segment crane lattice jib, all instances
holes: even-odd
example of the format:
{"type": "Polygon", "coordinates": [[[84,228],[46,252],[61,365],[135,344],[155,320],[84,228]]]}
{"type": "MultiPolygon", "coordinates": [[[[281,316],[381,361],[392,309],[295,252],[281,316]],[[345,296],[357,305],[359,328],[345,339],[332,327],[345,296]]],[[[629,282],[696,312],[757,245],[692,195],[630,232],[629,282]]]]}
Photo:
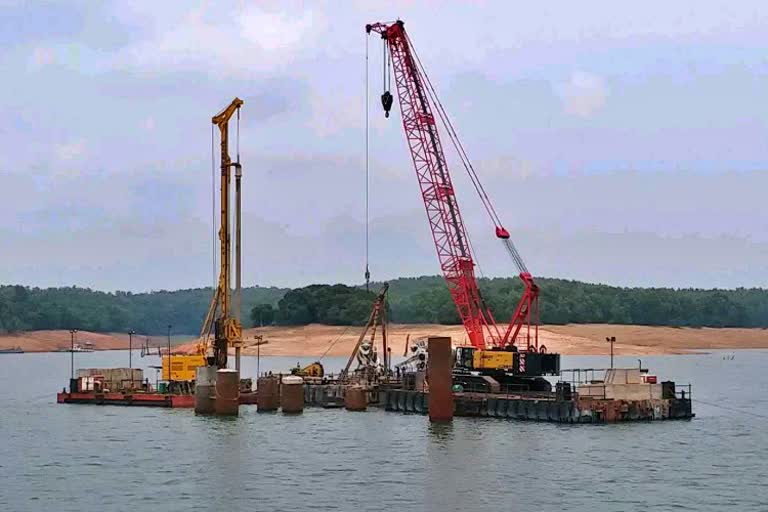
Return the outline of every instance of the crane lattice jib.
{"type": "Polygon", "coordinates": [[[538,350],[539,290],[516,249],[470,164],[450,122],[440,103],[411,46],[402,21],[391,23],[378,23],[365,26],[367,31],[380,34],[389,48],[405,134],[419,183],[440,265],[451,295],[472,345],[479,348],[517,344],[519,351],[538,350]],[[471,247],[459,209],[430,103],[430,92],[441,120],[448,130],[448,135],[457,148],[483,204],[495,225],[497,238],[501,239],[519,270],[524,287],[523,295],[505,332],[500,332],[490,310],[485,304],[478,287],[471,247]]]}
{"type": "Polygon", "coordinates": [[[440,265],[451,295],[468,335],[471,344],[479,348],[485,348],[486,340],[492,344],[497,344],[501,337],[489,310],[483,304],[474,272],[474,263],[469,242],[459,209],[432,111],[424,85],[424,79],[415,62],[401,21],[388,25],[383,24],[369,25],[370,30],[381,34],[387,41],[392,61],[392,65],[406,138],[412,157],[440,265]]]}

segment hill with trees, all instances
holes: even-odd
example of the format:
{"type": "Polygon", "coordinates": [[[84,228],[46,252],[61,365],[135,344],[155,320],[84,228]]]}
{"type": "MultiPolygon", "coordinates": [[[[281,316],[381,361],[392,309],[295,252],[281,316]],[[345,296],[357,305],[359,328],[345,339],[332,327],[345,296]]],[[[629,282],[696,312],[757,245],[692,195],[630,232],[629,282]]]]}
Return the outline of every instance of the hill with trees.
{"type": "MultiPolygon", "coordinates": [[[[768,327],[768,290],[759,288],[726,290],[712,289],[627,288],[559,279],[541,278],[536,280],[540,287],[541,319],[543,324],[596,323],[704,327],[768,327]]],[[[391,281],[389,295],[393,321],[408,323],[433,323],[450,324],[460,322],[442,278],[434,276],[403,278],[391,281]]],[[[498,321],[506,321],[514,310],[523,291],[521,282],[516,278],[479,279],[480,289],[498,321]]]]}
{"type": "MultiPolygon", "coordinates": [[[[143,334],[162,334],[167,332],[167,326],[171,324],[174,334],[199,334],[203,319],[213,296],[213,289],[207,288],[143,293],[119,292],[110,293],[75,287],[51,288],[43,289],[14,286],[0,286],[0,332],[11,332],[29,330],[68,329],[73,328],[97,332],[126,332],[131,329],[143,334]]],[[[244,317],[254,305],[265,303],[276,304],[288,290],[277,288],[250,287],[244,289],[242,294],[244,317]]]]}
{"type": "MultiPolygon", "coordinates": [[[[758,288],[725,290],[650,288],[627,288],[558,279],[537,279],[541,289],[541,319],[543,324],[596,323],[701,327],[768,327],[768,290],[758,288]]],[[[197,334],[213,293],[210,288],[142,293],[120,292],[110,293],[75,287],[41,289],[10,285],[0,287],[0,332],[72,328],[100,332],[125,332],[131,329],[148,334],[163,334],[170,323],[175,334],[197,334]]],[[[370,290],[342,285],[313,285],[297,289],[250,287],[243,290],[243,322],[247,325],[301,325],[312,323],[335,325],[360,324],[366,320],[380,283],[374,283],[370,290]]],[[[394,322],[456,324],[459,319],[442,278],[436,275],[414,278],[401,278],[390,281],[389,302],[390,319],[394,322]]],[[[499,322],[506,321],[515,307],[523,289],[517,278],[480,279],[480,289],[499,322]]]]}

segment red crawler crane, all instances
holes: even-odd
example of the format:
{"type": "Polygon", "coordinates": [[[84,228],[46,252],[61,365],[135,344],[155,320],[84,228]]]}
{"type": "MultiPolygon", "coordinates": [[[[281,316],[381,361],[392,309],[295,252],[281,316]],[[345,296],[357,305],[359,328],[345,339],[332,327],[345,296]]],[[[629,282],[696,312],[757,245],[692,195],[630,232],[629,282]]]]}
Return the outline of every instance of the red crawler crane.
{"type": "MultiPolygon", "coordinates": [[[[539,289],[517,251],[476,174],[410,42],[402,21],[391,23],[374,23],[366,26],[366,31],[380,34],[388,48],[397,89],[404,130],[421,190],[440,265],[451,295],[472,345],[481,350],[487,347],[504,348],[514,345],[521,352],[538,352],[539,289]],[[437,112],[466,169],[481,200],[495,227],[496,236],[503,241],[520,273],[520,277],[524,285],[524,293],[506,329],[501,332],[479,289],[475,275],[471,245],[460,213],[433,113],[433,107],[437,112]]],[[[382,103],[388,116],[393,100],[391,93],[387,90],[382,96],[382,103]]]]}

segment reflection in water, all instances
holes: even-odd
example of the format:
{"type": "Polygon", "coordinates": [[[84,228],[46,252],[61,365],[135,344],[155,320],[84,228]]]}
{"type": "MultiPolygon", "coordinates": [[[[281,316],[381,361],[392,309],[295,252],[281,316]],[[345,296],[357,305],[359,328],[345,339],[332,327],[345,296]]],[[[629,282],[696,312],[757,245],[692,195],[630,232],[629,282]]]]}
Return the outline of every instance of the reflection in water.
{"type": "Polygon", "coordinates": [[[435,446],[440,447],[445,447],[447,443],[453,441],[454,426],[453,422],[428,422],[428,435],[429,447],[435,446]]]}
{"type": "MultiPolygon", "coordinates": [[[[727,411],[697,402],[697,418],[691,421],[597,426],[569,426],[477,418],[455,418],[452,423],[431,424],[426,416],[389,413],[371,408],[365,413],[309,408],[301,415],[259,414],[251,407],[242,407],[239,419],[198,416],[188,410],[55,405],[55,393],[69,377],[69,354],[3,355],[0,364],[0,511],[26,512],[44,510],[122,512],[212,510],[300,510],[354,512],[373,509],[398,511],[509,510],[543,511],[586,510],[601,512],[624,510],[764,510],[768,499],[768,433],[764,419],[735,412],[740,409],[768,415],[768,351],[753,351],[725,362],[720,354],[644,358],[643,362],[664,378],[693,383],[695,396],[708,403],[728,403],[735,411],[727,411]]],[[[126,365],[126,352],[78,354],[78,366],[100,367],[126,365]]],[[[296,358],[262,358],[261,370],[283,371],[296,364],[296,358]]],[[[601,366],[601,358],[565,358],[564,366],[601,366]]],[[[322,361],[330,371],[336,371],[346,363],[344,357],[322,361]]],[[[255,358],[243,358],[244,375],[255,374],[255,358]]],[[[617,358],[617,365],[636,366],[636,358],[617,358]]]]}

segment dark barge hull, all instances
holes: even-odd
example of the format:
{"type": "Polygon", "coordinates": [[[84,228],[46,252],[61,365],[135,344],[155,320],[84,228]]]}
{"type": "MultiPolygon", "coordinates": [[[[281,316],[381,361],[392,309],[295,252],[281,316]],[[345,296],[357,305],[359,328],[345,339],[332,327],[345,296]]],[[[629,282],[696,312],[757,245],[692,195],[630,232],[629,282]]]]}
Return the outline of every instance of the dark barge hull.
{"type": "MultiPolygon", "coordinates": [[[[575,397],[570,400],[557,400],[555,393],[532,396],[482,393],[454,393],[454,415],[468,417],[489,417],[533,421],[561,423],[606,423],[679,419],[690,419],[694,417],[690,398],[631,400],[583,398],[575,397]]],[[[369,406],[383,407],[386,411],[416,414],[427,414],[429,410],[429,392],[382,387],[369,391],[369,406]]],[[[325,407],[328,402],[344,395],[344,385],[327,385],[305,384],[305,403],[309,406],[325,407]]]]}
{"type": "Polygon", "coordinates": [[[106,393],[84,392],[68,393],[70,392],[61,392],[57,394],[57,403],[76,404],[109,405],[131,406],[177,408],[194,408],[194,395],[182,395],[151,393],[132,393],[112,392],[106,393]]]}
{"type": "MultiPolygon", "coordinates": [[[[57,403],[74,404],[109,405],[174,408],[194,408],[194,395],[182,394],[140,393],[130,393],[112,392],[108,393],[80,392],[75,393],[61,392],[57,394],[57,403]]],[[[256,403],[256,393],[240,393],[240,405],[250,405],[256,403]]]]}
{"type": "MultiPolygon", "coordinates": [[[[597,399],[556,400],[503,395],[464,393],[455,393],[455,416],[504,418],[531,421],[562,423],[606,423],[679,419],[690,419],[694,417],[690,399],[659,399],[637,400],[597,399]]],[[[389,390],[381,400],[387,410],[395,412],[423,414],[428,413],[429,394],[421,391],[389,390]]]]}

